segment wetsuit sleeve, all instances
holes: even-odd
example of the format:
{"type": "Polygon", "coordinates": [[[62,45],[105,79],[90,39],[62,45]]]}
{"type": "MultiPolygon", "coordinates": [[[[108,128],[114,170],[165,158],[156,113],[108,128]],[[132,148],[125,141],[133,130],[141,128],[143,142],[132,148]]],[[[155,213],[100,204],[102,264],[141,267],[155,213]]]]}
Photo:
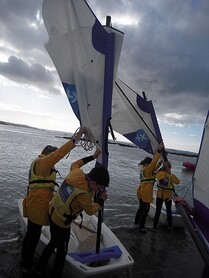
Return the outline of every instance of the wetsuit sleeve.
{"type": "Polygon", "coordinates": [[[83,164],[85,164],[89,163],[89,162],[94,160],[94,158],[91,154],[91,156],[86,157],[81,160],[83,160],[83,164]]]}
{"type": "Polygon", "coordinates": [[[70,170],[77,168],[81,168],[81,167],[89,162],[94,160],[94,158],[91,154],[91,156],[86,157],[78,160],[71,164],[71,166],[70,170]]]}

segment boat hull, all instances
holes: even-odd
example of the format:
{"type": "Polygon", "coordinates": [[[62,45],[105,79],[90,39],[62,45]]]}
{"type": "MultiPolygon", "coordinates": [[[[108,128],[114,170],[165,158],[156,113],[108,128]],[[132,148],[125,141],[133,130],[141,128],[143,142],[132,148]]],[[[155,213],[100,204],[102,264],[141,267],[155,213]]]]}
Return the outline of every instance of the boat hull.
{"type": "MultiPolygon", "coordinates": [[[[172,200],[172,217],[173,227],[178,228],[184,228],[185,226],[184,222],[181,216],[176,210],[175,204],[172,200]]],[[[159,221],[159,223],[163,225],[168,226],[167,217],[166,208],[164,202],[161,211],[161,213],[159,221]]],[[[150,204],[149,216],[153,219],[154,219],[156,208],[156,190],[154,190],[153,193],[153,203],[150,204]]]]}
{"type": "MultiPolygon", "coordinates": [[[[91,266],[87,264],[81,263],[73,259],[70,255],[71,252],[78,252],[78,253],[86,251],[93,252],[96,246],[96,240],[97,218],[96,216],[89,216],[83,212],[83,220],[82,229],[79,228],[80,221],[73,223],[71,229],[71,235],[68,248],[68,253],[66,257],[64,269],[62,277],[77,277],[75,278],[88,277],[94,278],[98,277],[102,278],[109,277],[114,277],[116,274],[127,271],[128,272],[130,268],[134,261],[123,245],[110,229],[102,222],[102,232],[100,244],[101,250],[104,248],[109,248],[113,246],[118,246],[122,253],[122,255],[118,258],[112,258],[104,261],[98,262],[98,266],[91,266]]],[[[44,248],[48,243],[50,238],[50,234],[49,227],[44,226],[42,229],[41,237],[35,252],[40,255],[44,248]]],[[[18,209],[19,207],[21,226],[24,233],[27,227],[27,218],[23,217],[22,204],[22,199],[18,199],[18,209]]],[[[51,258],[49,262],[49,267],[51,267],[54,261],[55,253],[54,253],[51,258]]]]}

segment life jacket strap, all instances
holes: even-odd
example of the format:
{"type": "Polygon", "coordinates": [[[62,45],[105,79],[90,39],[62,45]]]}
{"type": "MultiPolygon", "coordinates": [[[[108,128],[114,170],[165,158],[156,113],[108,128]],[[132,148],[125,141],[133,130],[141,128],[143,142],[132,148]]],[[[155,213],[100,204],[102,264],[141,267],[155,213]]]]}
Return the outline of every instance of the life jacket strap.
{"type": "MultiPolygon", "coordinates": [[[[77,213],[73,215],[69,215],[65,213],[63,215],[66,219],[64,223],[65,225],[69,225],[72,221],[76,219],[79,214],[77,213]]],[[[79,225],[80,228],[82,228],[83,216],[82,211],[80,214],[81,219],[81,223],[79,225]]]]}
{"type": "Polygon", "coordinates": [[[173,188],[169,188],[158,185],[156,186],[164,191],[173,191],[173,188]]]}
{"type": "Polygon", "coordinates": [[[154,184],[155,180],[156,179],[150,178],[146,179],[141,180],[141,183],[153,182],[154,184]]]}
{"type": "Polygon", "coordinates": [[[29,185],[37,183],[52,183],[56,185],[58,184],[54,181],[52,180],[31,180],[33,181],[29,181],[29,185]]]}
{"type": "MultiPolygon", "coordinates": [[[[59,185],[56,181],[50,180],[31,180],[33,181],[29,181],[29,184],[28,188],[29,190],[34,189],[36,189],[34,186],[34,188],[30,188],[30,185],[37,184],[42,184],[40,183],[44,184],[51,183],[55,185],[53,186],[57,186],[59,189],[59,185]]],[[[39,187],[37,186],[37,189],[41,187],[39,187]]]]}

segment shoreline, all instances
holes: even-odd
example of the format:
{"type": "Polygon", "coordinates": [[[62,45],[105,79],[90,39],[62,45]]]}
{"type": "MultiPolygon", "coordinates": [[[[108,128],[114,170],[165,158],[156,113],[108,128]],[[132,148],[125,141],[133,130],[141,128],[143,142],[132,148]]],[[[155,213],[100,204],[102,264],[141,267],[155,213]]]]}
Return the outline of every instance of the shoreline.
{"type": "MultiPolygon", "coordinates": [[[[187,151],[178,150],[172,149],[166,149],[167,154],[174,154],[174,155],[197,158],[198,154],[196,153],[191,152],[187,151]]],[[[42,129],[35,127],[30,126],[28,125],[12,123],[10,122],[0,121],[0,124],[4,125],[13,126],[28,128],[39,130],[47,131],[46,130],[48,129],[42,129]]],[[[119,141],[117,142],[110,140],[108,140],[108,143],[111,144],[116,144],[123,147],[138,148],[138,147],[131,143],[119,141]]],[[[69,139],[72,137],[62,136],[56,136],[55,134],[55,137],[67,139],[69,139]]],[[[51,131],[56,132],[56,130],[48,130],[51,131]]]]}

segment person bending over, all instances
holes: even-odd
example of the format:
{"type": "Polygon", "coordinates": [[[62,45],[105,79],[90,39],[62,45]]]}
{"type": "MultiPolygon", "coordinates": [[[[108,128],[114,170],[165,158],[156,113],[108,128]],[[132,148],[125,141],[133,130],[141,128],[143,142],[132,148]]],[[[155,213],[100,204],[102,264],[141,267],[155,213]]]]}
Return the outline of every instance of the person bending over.
{"type": "Polygon", "coordinates": [[[80,169],[82,166],[98,157],[100,150],[96,149],[95,153],[91,156],[86,157],[75,162],[72,165],[69,173],[50,203],[49,211],[50,217],[50,227],[51,239],[50,241],[43,251],[37,265],[37,273],[42,274],[44,273],[47,263],[56,247],[57,251],[53,266],[52,273],[50,277],[59,278],[62,274],[69,243],[71,222],[84,210],[87,214],[92,215],[102,209],[99,204],[93,201],[94,193],[102,189],[101,199],[106,200],[107,198],[107,194],[105,190],[109,183],[109,175],[108,170],[103,167],[94,167],[87,175],[80,169]]]}

